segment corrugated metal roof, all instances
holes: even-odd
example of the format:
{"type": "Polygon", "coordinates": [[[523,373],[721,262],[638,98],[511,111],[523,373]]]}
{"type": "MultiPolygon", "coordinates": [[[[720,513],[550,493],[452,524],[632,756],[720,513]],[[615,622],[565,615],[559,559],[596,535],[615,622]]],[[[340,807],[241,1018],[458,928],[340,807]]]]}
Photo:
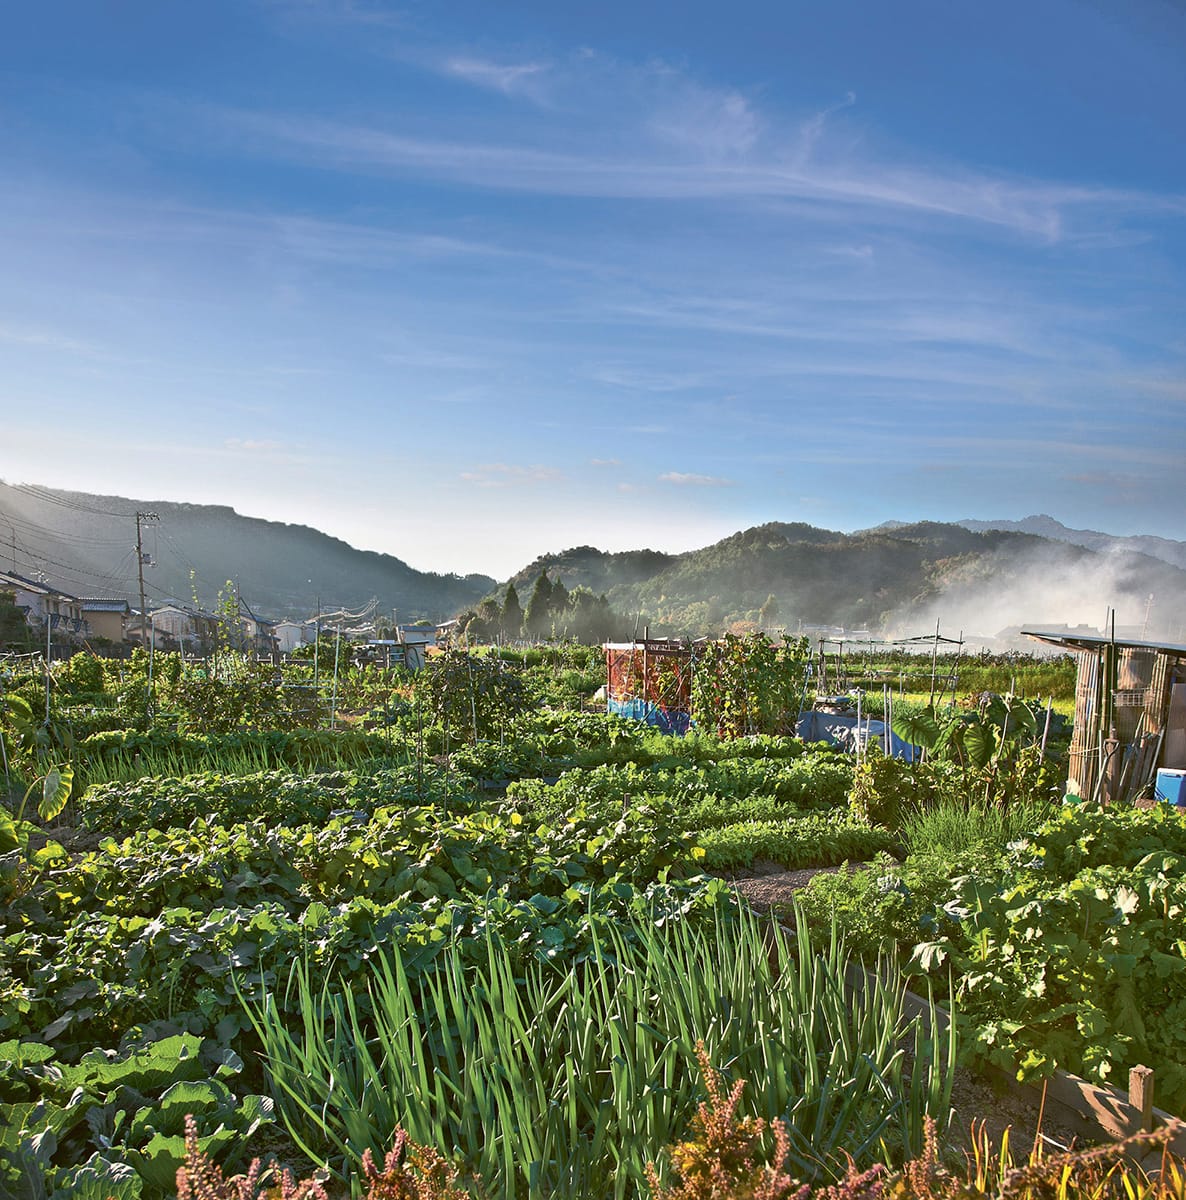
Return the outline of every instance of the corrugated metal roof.
{"type": "Polygon", "coordinates": [[[1050,631],[1040,631],[1021,629],[1021,635],[1052,645],[1069,649],[1096,650],[1113,644],[1119,647],[1137,649],[1147,649],[1186,658],[1186,645],[1124,638],[1111,638],[1107,636],[1050,631]]]}

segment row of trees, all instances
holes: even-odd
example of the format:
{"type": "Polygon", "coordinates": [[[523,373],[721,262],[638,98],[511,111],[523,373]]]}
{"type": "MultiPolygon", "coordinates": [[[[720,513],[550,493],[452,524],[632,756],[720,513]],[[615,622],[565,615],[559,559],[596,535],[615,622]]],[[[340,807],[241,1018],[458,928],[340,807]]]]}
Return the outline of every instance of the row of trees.
{"type": "Polygon", "coordinates": [[[597,595],[587,588],[579,587],[569,591],[561,580],[552,581],[543,570],[535,582],[525,610],[513,582],[508,585],[501,604],[496,597],[487,598],[475,609],[461,615],[459,628],[470,642],[520,638],[545,639],[554,637],[594,644],[611,639],[622,623],[603,595],[597,595]]]}

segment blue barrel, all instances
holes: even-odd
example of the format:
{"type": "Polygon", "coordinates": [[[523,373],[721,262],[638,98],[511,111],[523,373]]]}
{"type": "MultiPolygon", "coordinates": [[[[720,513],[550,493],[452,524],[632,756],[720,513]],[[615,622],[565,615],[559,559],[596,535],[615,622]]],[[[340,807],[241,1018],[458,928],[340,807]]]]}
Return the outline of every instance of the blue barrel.
{"type": "Polygon", "coordinates": [[[1186,809],[1186,770],[1162,768],[1157,771],[1156,782],[1156,799],[1186,809]]]}

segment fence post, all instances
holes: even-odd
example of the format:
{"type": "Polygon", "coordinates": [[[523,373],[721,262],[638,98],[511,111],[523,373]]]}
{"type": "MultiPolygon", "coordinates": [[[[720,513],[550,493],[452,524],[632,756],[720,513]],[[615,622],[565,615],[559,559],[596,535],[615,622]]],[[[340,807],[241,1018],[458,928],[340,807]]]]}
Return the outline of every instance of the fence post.
{"type": "Polygon", "coordinates": [[[1151,1131],[1153,1127],[1153,1120],[1152,1116],[1154,1087],[1154,1070],[1139,1064],[1131,1069],[1129,1075],[1129,1102],[1140,1111],[1141,1130],[1151,1131]]]}

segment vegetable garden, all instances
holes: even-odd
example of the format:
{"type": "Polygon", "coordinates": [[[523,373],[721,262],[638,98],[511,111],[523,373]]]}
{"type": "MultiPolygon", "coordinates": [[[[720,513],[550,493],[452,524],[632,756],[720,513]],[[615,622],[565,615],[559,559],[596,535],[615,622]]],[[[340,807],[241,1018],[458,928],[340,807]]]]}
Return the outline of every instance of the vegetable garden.
{"type": "Polygon", "coordinates": [[[0,694],[7,806],[0,816],[0,1195],[151,1199],[173,1194],[179,1166],[210,1183],[268,1153],[333,1194],[508,1197],[775,1196],[778,1174],[818,1190],[941,1157],[945,1137],[979,1113],[951,1114],[955,1057],[1035,1078],[1059,1065],[1101,1082],[1122,1080],[1137,1061],[1155,1068],[1160,1106],[1186,1112],[1185,819],[1177,811],[1062,806],[1064,729],[1040,753],[1035,706],[1008,699],[940,710],[900,703],[894,716],[929,753],[913,764],[869,752],[860,760],[786,736],[771,696],[798,696],[800,681],[760,686],[786,665],[737,641],[722,653],[721,687],[700,692],[726,716],[678,739],[587,706],[604,675],[600,652],[579,647],[441,654],[420,675],[371,667],[316,681],[310,663],[262,666],[228,655],[200,667],[168,655],[112,663],[82,655],[54,667],[12,665],[0,694]],[[835,867],[864,864],[815,877],[778,921],[750,912],[727,881],[746,869],[835,867]],[[948,1036],[906,1015],[905,986],[957,1011],[948,1036]],[[697,1163],[712,1161],[744,1191],[694,1191],[697,1163]],[[731,677],[764,698],[739,727],[731,677]],[[853,995],[851,966],[861,960],[877,984],[853,995]],[[400,1137],[420,1148],[384,1159],[400,1137]]]}

